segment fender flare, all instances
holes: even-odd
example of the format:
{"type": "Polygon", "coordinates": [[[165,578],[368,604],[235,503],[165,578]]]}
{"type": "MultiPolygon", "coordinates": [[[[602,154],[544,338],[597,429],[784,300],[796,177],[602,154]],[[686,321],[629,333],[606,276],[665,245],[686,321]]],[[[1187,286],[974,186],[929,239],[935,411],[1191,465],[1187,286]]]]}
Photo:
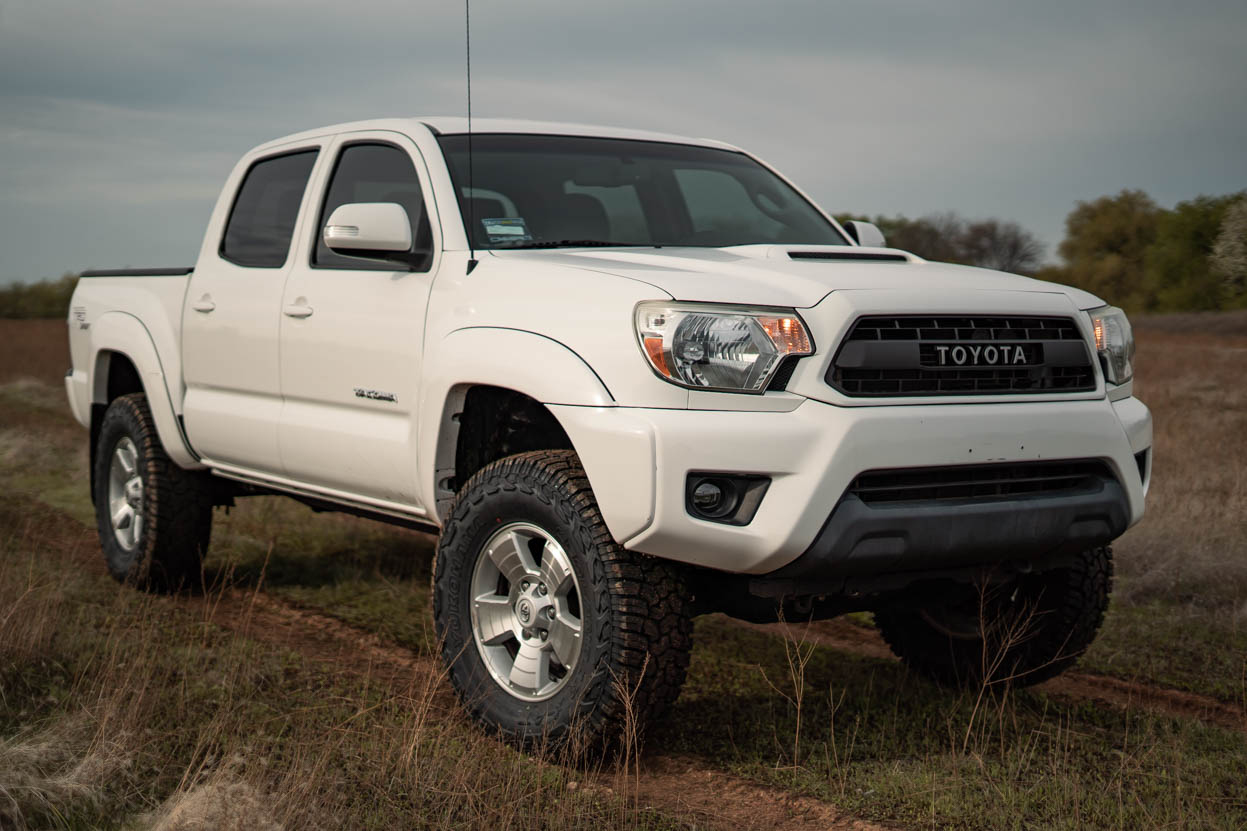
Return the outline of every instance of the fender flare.
{"type": "Polygon", "coordinates": [[[112,311],[101,315],[91,326],[90,360],[91,374],[91,403],[107,405],[108,379],[106,366],[110,353],[118,353],[131,361],[138,373],[162,444],[169,457],[179,466],[189,469],[199,469],[204,467],[185,438],[168,389],[166,376],[153,339],[144,324],[136,317],[125,312],[112,311]]]}
{"type": "Polygon", "coordinates": [[[529,331],[498,327],[472,327],[455,330],[426,351],[424,365],[432,369],[421,384],[417,454],[421,490],[434,518],[439,524],[453,494],[444,484],[453,473],[458,432],[457,414],[461,412],[467,391],[474,386],[485,385],[514,390],[545,404],[559,404],[613,408],[615,400],[602,380],[578,354],[558,341],[529,331]]]}

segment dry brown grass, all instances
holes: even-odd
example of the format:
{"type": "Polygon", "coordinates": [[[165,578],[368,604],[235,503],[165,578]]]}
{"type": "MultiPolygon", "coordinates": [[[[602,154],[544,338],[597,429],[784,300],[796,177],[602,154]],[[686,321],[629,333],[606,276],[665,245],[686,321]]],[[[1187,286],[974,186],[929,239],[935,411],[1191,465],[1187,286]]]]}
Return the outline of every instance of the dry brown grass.
{"type": "Polygon", "coordinates": [[[1247,470],[1247,339],[1197,334],[1174,334],[1146,331],[1140,335],[1136,367],[1136,392],[1152,410],[1154,421],[1154,471],[1145,519],[1124,536],[1118,547],[1119,601],[1139,603],[1152,599],[1218,607],[1232,614],[1247,615],[1247,470]]]}
{"type": "Polygon", "coordinates": [[[2,319],[0,323],[0,384],[20,378],[33,378],[57,386],[70,366],[67,325],[65,320],[14,320],[2,319]]]}
{"type": "Polygon", "coordinates": [[[184,831],[227,829],[334,829],[346,827],[676,828],[682,823],[640,804],[626,775],[612,789],[584,786],[604,777],[602,757],[542,748],[527,756],[483,733],[456,708],[439,673],[426,665],[395,673],[358,660],[358,652],[316,660],[266,636],[269,618],[250,624],[249,594],[222,587],[206,597],[167,598],[148,596],[112,584],[97,566],[84,568],[83,532],[68,533],[61,517],[30,500],[0,505],[0,625],[0,829],[15,831],[52,826],[78,828],[121,827],[184,831]]]}
{"type": "Polygon", "coordinates": [[[1132,321],[1135,330],[1145,337],[1151,333],[1190,334],[1199,334],[1238,337],[1247,337],[1247,309],[1234,311],[1222,312],[1191,312],[1141,316],[1132,321]]]}

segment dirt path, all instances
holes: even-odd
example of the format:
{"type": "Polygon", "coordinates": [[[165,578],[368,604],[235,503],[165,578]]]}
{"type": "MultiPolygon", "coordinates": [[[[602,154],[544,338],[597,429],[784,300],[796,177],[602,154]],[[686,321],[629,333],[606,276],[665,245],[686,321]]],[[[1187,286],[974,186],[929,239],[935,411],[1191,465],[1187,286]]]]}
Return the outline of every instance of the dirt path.
{"type": "MultiPolygon", "coordinates": [[[[1196,719],[1230,729],[1247,732],[1247,713],[1244,709],[1208,696],[1090,673],[1068,672],[1035,688],[1065,700],[1090,700],[1119,709],[1137,708],[1164,715],[1196,719]]],[[[859,626],[844,618],[799,625],[738,623],[745,627],[782,637],[802,639],[824,646],[872,658],[895,660],[894,655],[877,631],[859,626]]]]}
{"type": "MultiPolygon", "coordinates": [[[[445,681],[440,663],[325,615],[296,607],[261,592],[232,589],[212,597],[181,599],[186,605],[202,604],[206,620],[249,638],[295,650],[309,659],[402,689],[430,684],[433,692],[433,712],[442,717],[463,718],[445,681]]],[[[707,767],[690,758],[646,754],[637,774],[605,773],[586,785],[612,794],[618,789],[641,806],[678,816],[691,816],[711,826],[735,831],[773,829],[837,831],[873,831],[884,827],[843,816],[829,803],[760,785],[707,767]]]]}

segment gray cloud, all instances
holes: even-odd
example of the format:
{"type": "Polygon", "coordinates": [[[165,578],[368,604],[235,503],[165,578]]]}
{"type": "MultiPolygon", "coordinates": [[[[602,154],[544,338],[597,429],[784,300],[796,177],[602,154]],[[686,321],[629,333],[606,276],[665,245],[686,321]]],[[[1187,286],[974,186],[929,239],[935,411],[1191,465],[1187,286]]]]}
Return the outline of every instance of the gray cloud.
{"type": "MultiPolygon", "coordinates": [[[[748,4],[692,0],[679,4],[477,0],[473,5],[474,110],[479,114],[609,123],[720,138],[756,151],[790,175],[831,210],[916,214],[941,210],[1015,219],[1055,244],[1074,201],[1139,186],[1163,202],[1247,186],[1247,117],[1241,104],[1247,76],[1240,45],[1247,41],[1247,9],[1235,2],[987,2],[933,3],[909,0],[748,4]]],[[[373,116],[463,112],[463,6],[393,0],[229,0],[209,4],[176,0],[16,0],[0,6],[0,282],[38,278],[88,266],[191,263],[218,188],[236,157],[255,143],[308,127],[373,116]]]]}

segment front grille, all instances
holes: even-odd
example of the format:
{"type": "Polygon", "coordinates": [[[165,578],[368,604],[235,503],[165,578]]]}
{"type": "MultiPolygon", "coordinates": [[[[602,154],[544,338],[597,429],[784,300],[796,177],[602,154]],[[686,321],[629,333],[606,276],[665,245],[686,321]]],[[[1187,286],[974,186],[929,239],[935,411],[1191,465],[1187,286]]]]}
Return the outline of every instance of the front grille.
{"type": "Polygon", "coordinates": [[[1087,460],[1028,462],[964,466],[879,470],[862,473],[853,480],[848,491],[867,504],[959,500],[987,501],[1042,494],[1051,495],[1095,489],[1103,479],[1112,476],[1102,462],[1087,460]]]}
{"type": "Polygon", "coordinates": [[[890,396],[975,395],[1092,391],[1096,385],[1092,357],[1074,320],[1065,317],[977,316],[870,316],[860,318],[842,343],[825,380],[847,396],[890,396]]]}

